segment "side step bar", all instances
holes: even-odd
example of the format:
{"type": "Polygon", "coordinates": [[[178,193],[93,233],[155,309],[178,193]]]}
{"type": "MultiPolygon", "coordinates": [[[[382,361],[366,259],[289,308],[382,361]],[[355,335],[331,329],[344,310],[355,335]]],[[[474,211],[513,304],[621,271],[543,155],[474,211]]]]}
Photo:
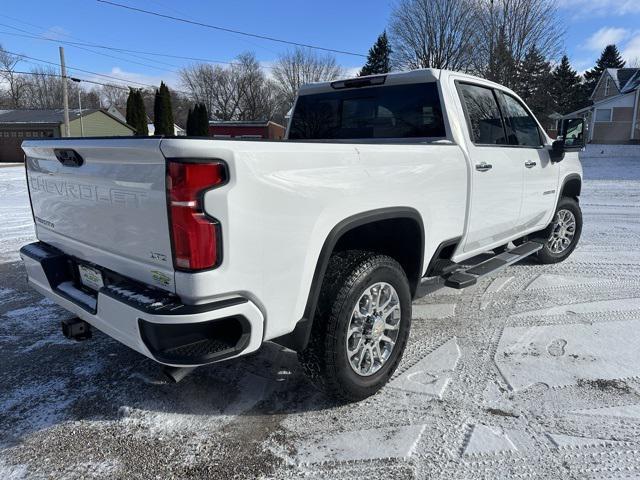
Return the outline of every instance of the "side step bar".
{"type": "Polygon", "coordinates": [[[480,278],[499,271],[537,252],[543,248],[543,244],[534,241],[530,241],[510,250],[508,250],[485,261],[465,269],[460,269],[448,274],[446,273],[442,276],[445,280],[444,285],[456,289],[460,289],[474,285],[480,278]]]}

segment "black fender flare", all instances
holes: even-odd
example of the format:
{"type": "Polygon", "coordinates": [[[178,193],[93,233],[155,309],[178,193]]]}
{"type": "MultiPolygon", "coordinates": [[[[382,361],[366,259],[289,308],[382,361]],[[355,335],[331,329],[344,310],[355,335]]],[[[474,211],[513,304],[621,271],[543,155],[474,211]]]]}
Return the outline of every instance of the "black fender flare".
{"type": "MultiPolygon", "coordinates": [[[[330,231],[324,242],[317,260],[303,316],[297,323],[293,331],[271,341],[297,351],[303,350],[308,343],[324,277],[328,266],[329,260],[337,243],[343,235],[357,227],[383,220],[398,219],[406,218],[415,221],[418,225],[421,236],[420,255],[421,261],[424,261],[425,233],[422,217],[418,211],[411,207],[389,207],[359,213],[342,220],[330,231]]],[[[418,286],[421,276],[421,266],[417,269],[418,275],[415,281],[418,286]]]]}
{"type": "MultiPolygon", "coordinates": [[[[580,185],[580,190],[581,192],[582,184],[582,178],[579,174],[575,173],[571,173],[564,177],[558,196],[556,203],[556,206],[562,196],[563,193],[566,186],[569,182],[577,179],[580,185]]],[[[580,191],[577,195],[578,196],[580,195],[580,191]]]]}

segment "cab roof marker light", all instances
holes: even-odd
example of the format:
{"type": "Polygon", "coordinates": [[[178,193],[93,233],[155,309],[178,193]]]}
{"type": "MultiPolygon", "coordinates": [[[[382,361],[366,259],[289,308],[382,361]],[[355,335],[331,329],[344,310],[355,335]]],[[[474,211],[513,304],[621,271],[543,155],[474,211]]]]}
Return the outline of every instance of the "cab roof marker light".
{"type": "Polygon", "coordinates": [[[331,87],[334,89],[357,88],[368,86],[372,86],[383,85],[386,80],[386,74],[381,76],[369,77],[357,78],[353,79],[336,81],[331,83],[331,87]]]}

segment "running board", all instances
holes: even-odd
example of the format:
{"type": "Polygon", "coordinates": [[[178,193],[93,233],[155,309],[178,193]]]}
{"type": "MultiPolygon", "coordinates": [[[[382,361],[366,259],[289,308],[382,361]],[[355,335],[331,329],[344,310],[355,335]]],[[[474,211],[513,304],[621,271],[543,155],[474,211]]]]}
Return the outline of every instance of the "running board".
{"type": "Polygon", "coordinates": [[[501,270],[512,264],[517,262],[537,252],[543,248],[543,244],[534,241],[530,241],[510,250],[504,252],[478,264],[464,269],[457,270],[449,275],[443,275],[445,286],[457,289],[465,288],[475,284],[478,279],[501,270]]]}

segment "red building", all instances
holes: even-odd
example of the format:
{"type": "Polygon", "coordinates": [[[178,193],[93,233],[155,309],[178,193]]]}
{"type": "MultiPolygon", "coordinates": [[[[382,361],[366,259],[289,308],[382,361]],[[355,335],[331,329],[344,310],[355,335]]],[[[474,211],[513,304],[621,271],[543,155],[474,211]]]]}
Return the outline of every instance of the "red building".
{"type": "Polygon", "coordinates": [[[259,139],[282,140],[285,134],[285,129],[283,126],[271,121],[216,121],[209,121],[209,136],[216,138],[232,138],[259,139]]]}

